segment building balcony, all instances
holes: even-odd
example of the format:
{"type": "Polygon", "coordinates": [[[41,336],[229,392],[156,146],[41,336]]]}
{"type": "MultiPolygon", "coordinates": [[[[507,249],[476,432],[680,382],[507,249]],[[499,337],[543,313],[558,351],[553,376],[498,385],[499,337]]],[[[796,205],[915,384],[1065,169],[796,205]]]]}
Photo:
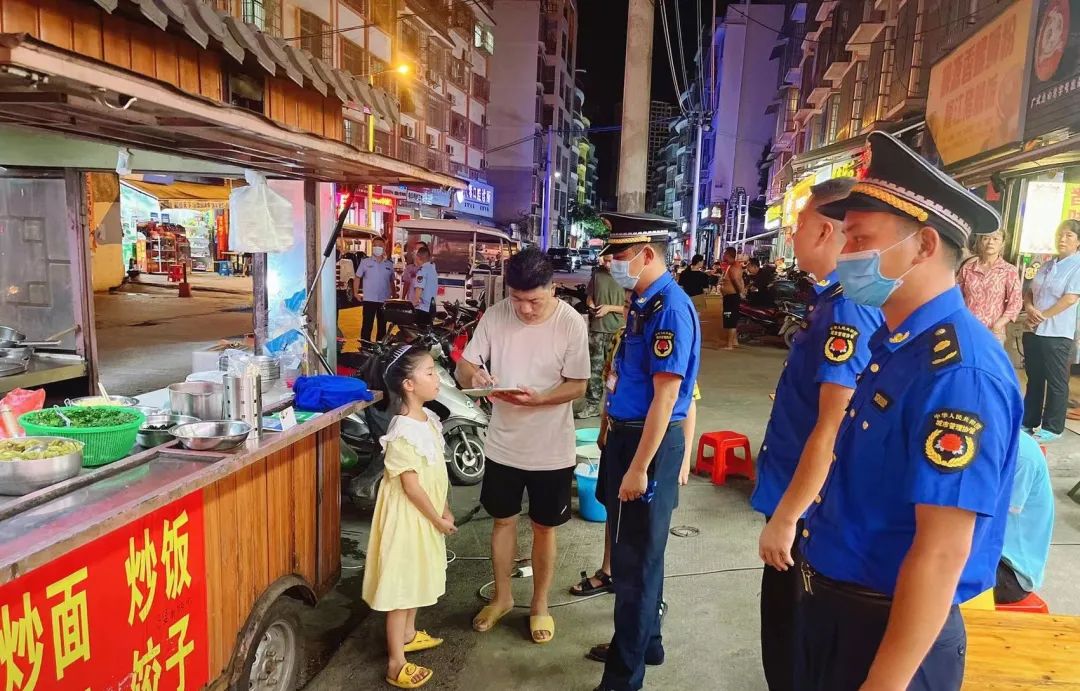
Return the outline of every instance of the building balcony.
{"type": "Polygon", "coordinates": [[[820,86],[813,89],[807,98],[807,102],[818,108],[820,108],[828,99],[832,93],[832,89],[830,87],[820,86]]]}
{"type": "Polygon", "coordinates": [[[854,65],[854,61],[835,61],[829,65],[822,78],[835,86],[842,82],[848,71],[854,65]]]}
{"type": "Polygon", "coordinates": [[[788,85],[794,85],[796,86],[800,84],[802,79],[802,66],[800,65],[793,66],[788,69],[784,77],[784,83],[788,85]]]}
{"type": "Polygon", "coordinates": [[[398,158],[403,161],[417,165],[423,166],[427,165],[426,150],[416,142],[402,138],[398,140],[398,158]]]}
{"type": "Polygon", "coordinates": [[[435,149],[429,148],[426,153],[426,166],[429,170],[437,172],[446,173],[450,173],[449,157],[446,152],[435,149]]]}
{"type": "Polygon", "coordinates": [[[885,22],[881,21],[869,21],[865,20],[859,23],[845,47],[849,51],[855,56],[865,58],[869,56],[872,48],[871,43],[876,40],[885,27],[885,22]]]}
{"type": "Polygon", "coordinates": [[[838,0],[823,0],[818,9],[815,19],[819,22],[824,22],[828,20],[834,8],[839,4],[838,0]]]}

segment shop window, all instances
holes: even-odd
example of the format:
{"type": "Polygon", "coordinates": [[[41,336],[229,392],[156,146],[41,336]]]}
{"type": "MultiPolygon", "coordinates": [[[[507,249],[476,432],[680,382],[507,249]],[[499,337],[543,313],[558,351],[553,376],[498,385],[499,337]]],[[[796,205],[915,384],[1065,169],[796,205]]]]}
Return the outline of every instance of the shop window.
{"type": "Polygon", "coordinates": [[[470,123],[470,145],[475,148],[480,149],[484,149],[486,144],[485,141],[485,131],[483,126],[475,123],[470,123]]]}
{"type": "Polygon", "coordinates": [[[227,78],[228,102],[231,104],[259,114],[264,114],[265,86],[263,79],[242,73],[230,73],[227,78]]]}
{"type": "Polygon", "coordinates": [[[332,60],[332,35],[330,25],[315,14],[304,10],[299,10],[301,47],[311,52],[314,56],[327,61],[332,60]]]}
{"type": "Polygon", "coordinates": [[[375,152],[387,155],[392,155],[391,146],[391,137],[389,132],[386,132],[376,129],[374,138],[375,146],[375,152]]]}
{"type": "Polygon", "coordinates": [[[863,103],[865,95],[865,86],[867,65],[865,61],[860,60],[856,64],[856,72],[852,102],[849,133],[853,136],[860,134],[862,127],[863,103]]]}
{"type": "Polygon", "coordinates": [[[343,138],[346,143],[365,151],[369,149],[366,134],[366,128],[362,122],[357,121],[346,118],[344,121],[344,126],[343,130],[344,134],[343,138]]]}
{"type": "Polygon", "coordinates": [[[834,94],[829,98],[827,111],[828,125],[824,144],[830,144],[837,140],[840,119],[841,99],[839,94],[834,94]]]}
{"type": "Polygon", "coordinates": [[[411,22],[402,22],[400,33],[400,48],[414,58],[421,56],[420,35],[419,31],[411,22]]]}
{"type": "Polygon", "coordinates": [[[341,53],[340,64],[341,68],[351,73],[355,76],[366,76],[365,69],[366,69],[366,51],[361,47],[349,39],[341,38],[341,53]]]}
{"type": "Polygon", "coordinates": [[[267,34],[277,37],[282,37],[282,6],[280,0],[243,0],[243,20],[256,26],[267,34]]]}

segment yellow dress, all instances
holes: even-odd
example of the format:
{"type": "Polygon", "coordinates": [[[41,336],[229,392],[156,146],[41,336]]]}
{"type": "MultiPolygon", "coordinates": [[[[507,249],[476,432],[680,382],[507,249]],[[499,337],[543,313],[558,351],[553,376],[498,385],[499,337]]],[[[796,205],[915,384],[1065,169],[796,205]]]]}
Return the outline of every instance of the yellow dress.
{"type": "Polygon", "coordinates": [[[449,483],[445,462],[441,425],[433,413],[428,411],[427,423],[403,416],[394,417],[381,442],[385,451],[385,471],[378,493],[368,546],[362,593],[363,600],[374,610],[387,611],[429,606],[445,593],[446,556],[445,537],[406,495],[400,475],[408,470],[416,472],[421,486],[440,515],[446,503],[449,483]]]}

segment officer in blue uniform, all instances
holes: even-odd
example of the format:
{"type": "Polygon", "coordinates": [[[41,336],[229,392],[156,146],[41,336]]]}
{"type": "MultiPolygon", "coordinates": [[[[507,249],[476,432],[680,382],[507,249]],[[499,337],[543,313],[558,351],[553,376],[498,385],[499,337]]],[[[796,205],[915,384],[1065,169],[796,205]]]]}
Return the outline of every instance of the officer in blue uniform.
{"type": "Polygon", "coordinates": [[[957,605],[992,587],[1002,547],[1023,406],[1014,369],[997,339],[970,314],[954,281],[955,269],[969,235],[990,233],[999,228],[1000,216],[989,206],[891,136],[876,131],[867,138],[872,163],[847,198],[819,207],[824,215],[843,219],[846,244],[836,267],[846,295],[858,303],[881,307],[886,323],[871,339],[871,360],[859,382],[837,439],[835,463],[819,499],[808,512],[802,542],[804,591],[800,613],[796,688],[819,691],[898,689],[952,691],[962,687],[966,634],[957,605]]]}
{"type": "Polygon", "coordinates": [[[606,436],[596,497],[606,505],[612,549],[612,579],[615,593],[614,632],[607,654],[600,691],[635,691],[643,686],[646,657],[654,661],[664,657],[660,629],[665,550],[672,512],[677,502],[679,475],[685,450],[684,426],[690,408],[699,366],[701,338],[700,323],[691,300],[667,271],[665,260],[671,231],[677,226],[671,219],[647,214],[610,213],[602,215],[612,232],[602,254],[612,254],[611,275],[626,289],[632,291],[626,328],[606,384],[606,436]]]}
{"type": "Polygon", "coordinates": [[[372,255],[362,260],[357,270],[356,276],[362,283],[362,322],[360,339],[381,341],[385,335],[386,323],[384,303],[392,297],[395,276],[394,263],[385,256],[385,243],[380,237],[372,241],[372,255]],[[371,331],[375,325],[374,338],[371,331]]]}
{"type": "Polygon", "coordinates": [[[834,272],[844,241],[841,222],[822,216],[818,207],[847,196],[855,180],[833,179],[814,186],[806,206],[799,212],[798,223],[792,239],[799,267],[823,279],[815,285],[816,296],[808,308],[805,326],[795,335],[776,390],[774,404],[757,463],[757,482],[750,504],[767,518],[759,542],[759,553],[764,563],[761,587],[761,637],[762,663],[770,691],[788,691],[794,688],[795,634],[796,610],[802,588],[796,542],[803,514],[821,490],[831,465],[834,442],[859,377],[869,360],[869,339],[884,322],[879,309],[858,304],[848,299],[834,272]]]}

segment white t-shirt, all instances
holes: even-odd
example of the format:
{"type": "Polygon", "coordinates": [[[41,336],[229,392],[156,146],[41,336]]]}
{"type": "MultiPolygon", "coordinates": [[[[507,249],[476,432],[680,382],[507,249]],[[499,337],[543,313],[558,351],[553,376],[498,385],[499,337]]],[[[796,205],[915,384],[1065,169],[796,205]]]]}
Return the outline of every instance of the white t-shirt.
{"type": "MultiPolygon", "coordinates": [[[[551,316],[543,323],[532,325],[523,323],[517,316],[510,299],[504,299],[490,308],[481,319],[463,353],[464,359],[477,365],[483,362],[502,387],[524,386],[537,391],[545,391],[562,383],[564,379],[587,380],[590,376],[587,326],[584,317],[560,299],[551,316]]],[[[493,414],[486,438],[485,455],[497,463],[521,469],[539,471],[572,467],[575,463],[575,430],[571,402],[551,406],[527,407],[493,399],[493,414]]]]}

